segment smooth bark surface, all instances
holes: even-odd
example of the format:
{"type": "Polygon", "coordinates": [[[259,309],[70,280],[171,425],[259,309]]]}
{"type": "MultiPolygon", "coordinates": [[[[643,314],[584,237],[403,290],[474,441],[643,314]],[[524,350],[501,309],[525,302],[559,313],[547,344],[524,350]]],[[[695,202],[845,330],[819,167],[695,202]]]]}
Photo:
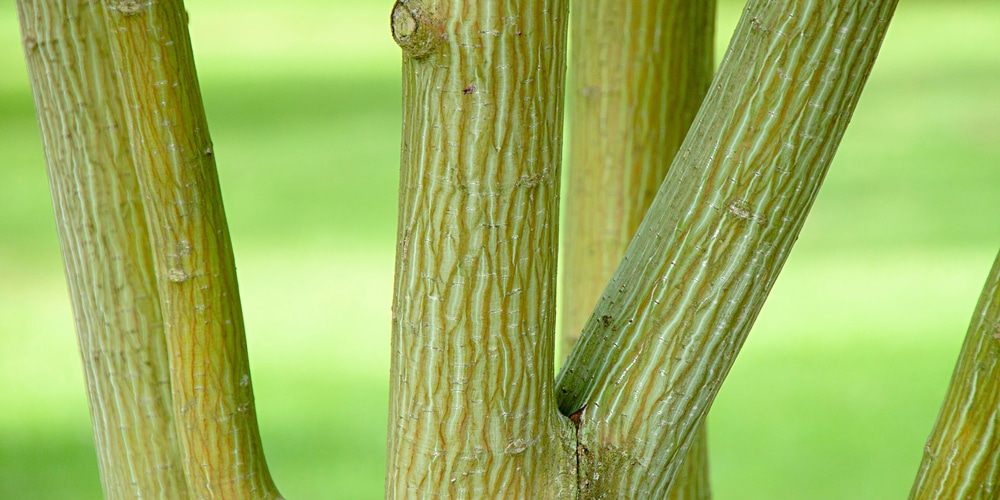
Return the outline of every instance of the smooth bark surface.
{"type": "Polygon", "coordinates": [[[386,498],[565,498],[576,490],[574,427],[556,408],[553,388],[556,264],[567,4],[564,0],[458,1],[410,1],[397,2],[392,17],[394,36],[403,49],[403,122],[399,220],[393,312],[390,408],[386,488],[386,498]]]}
{"type": "Polygon", "coordinates": [[[106,57],[110,49],[100,5],[89,1],[44,1],[22,0],[18,4],[23,42],[47,163],[54,208],[78,334],[103,491],[106,499],[158,498],[179,499],[188,497],[173,419],[166,345],[144,210],[134,170],[116,73],[106,57]]]}
{"type": "Polygon", "coordinates": [[[679,466],[677,457],[683,455],[717,392],[795,241],[867,79],[896,4],[895,0],[787,1],[752,0],[746,9],[710,92],[659,192],[584,330],[580,341],[559,377],[559,402],[562,413],[579,415],[581,498],[656,498],[665,494],[679,466]]]}
{"type": "Polygon", "coordinates": [[[960,498],[965,499],[993,499],[1000,494],[1000,367],[1000,254],[998,254],[983,290],[974,314],[937,422],[925,447],[924,456],[910,498],[915,499],[960,498]]]}
{"type": "MultiPolygon", "coordinates": [[[[578,0],[572,4],[569,97],[569,136],[566,205],[563,230],[562,303],[562,355],[568,356],[652,201],[701,104],[711,82],[714,66],[715,0],[578,0]]],[[[692,452],[670,493],[673,498],[709,498],[707,448],[692,452]]],[[[703,447],[705,435],[697,438],[703,447]]]]}

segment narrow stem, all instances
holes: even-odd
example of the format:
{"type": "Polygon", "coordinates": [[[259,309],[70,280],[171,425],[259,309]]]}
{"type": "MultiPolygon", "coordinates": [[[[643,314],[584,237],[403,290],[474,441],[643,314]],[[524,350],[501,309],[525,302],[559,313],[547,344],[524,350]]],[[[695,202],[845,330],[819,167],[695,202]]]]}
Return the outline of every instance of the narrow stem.
{"type": "Polygon", "coordinates": [[[173,419],[166,344],[144,209],[125,132],[125,120],[116,72],[106,56],[110,50],[101,6],[88,0],[18,0],[18,7],[24,49],[47,161],[52,196],[82,358],[104,497],[108,499],[156,498],[189,498],[173,419]]]}
{"type": "Polygon", "coordinates": [[[559,379],[559,403],[564,415],[580,411],[581,472],[587,496],[656,498],[665,495],[680,465],[676,458],[687,450],[795,241],[867,79],[897,1],[891,0],[794,1],[750,0],[706,100],[637,234],[597,305],[559,379]]]}
{"type": "Polygon", "coordinates": [[[131,151],[144,204],[167,342],[174,413],[187,484],[193,497],[259,499],[280,497],[266,467],[258,430],[232,249],[224,212],[212,148],[198,84],[183,3],[179,0],[148,1],[113,0],[102,3],[110,37],[110,57],[118,73],[131,151]]]}
{"type": "Polygon", "coordinates": [[[567,498],[575,492],[574,428],[556,409],[553,386],[555,279],[567,4],[565,0],[457,1],[398,1],[392,16],[394,36],[403,49],[403,121],[399,219],[393,313],[386,498],[446,497],[465,498],[567,498]]]}
{"type": "Polygon", "coordinates": [[[925,448],[924,456],[916,479],[910,494],[910,499],[969,498],[996,498],[1000,490],[1000,389],[1000,254],[998,254],[983,290],[968,330],[956,367],[937,421],[925,448]]]}

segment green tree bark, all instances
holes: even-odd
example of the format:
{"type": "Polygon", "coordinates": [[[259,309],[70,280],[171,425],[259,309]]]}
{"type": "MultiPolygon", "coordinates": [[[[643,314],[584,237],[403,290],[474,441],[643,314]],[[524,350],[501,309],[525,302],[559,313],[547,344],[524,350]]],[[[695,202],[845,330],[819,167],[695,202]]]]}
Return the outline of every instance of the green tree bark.
{"type": "Polygon", "coordinates": [[[750,0],[706,100],[646,216],[585,327],[580,340],[559,377],[558,395],[561,412],[578,417],[580,491],[583,498],[660,498],[666,493],[692,440],[794,243],[860,95],[897,2],[893,0],[794,1],[750,0]]]}
{"type": "Polygon", "coordinates": [[[18,4],[25,53],[46,155],[52,195],[82,358],[103,490],[106,499],[157,498],[188,498],[172,411],[167,350],[145,213],[131,156],[116,72],[104,58],[110,50],[101,5],[84,0],[62,2],[21,0],[18,4]]]}
{"type": "Polygon", "coordinates": [[[265,464],[257,427],[233,257],[187,30],[187,17],[181,0],[142,2],[115,0],[100,3],[23,0],[19,1],[25,44],[42,128],[85,361],[106,490],[134,498],[129,480],[151,473],[156,479],[140,481],[151,497],[184,498],[186,493],[197,498],[279,498],[265,464]],[[106,413],[120,417],[120,422],[98,421],[106,413]],[[118,272],[110,283],[95,273],[118,272]],[[111,324],[109,310],[122,316],[111,324]],[[123,288],[108,291],[106,283],[123,288]],[[121,388],[120,380],[136,386],[121,388]]]}
{"type": "MultiPolygon", "coordinates": [[[[392,15],[394,37],[404,50],[404,108],[386,493],[388,497],[415,496],[570,498],[663,497],[796,237],[859,96],[896,3],[892,0],[750,1],[718,76],[664,183],[589,320],[556,388],[552,379],[559,164],[565,54],[566,0],[461,2],[445,0],[398,0],[392,15]]],[[[146,473],[155,476],[138,488],[162,487],[150,496],[212,498],[279,498],[265,465],[257,427],[232,253],[181,1],[80,3],[19,0],[25,48],[31,70],[92,401],[105,483],[124,497],[141,491],[123,483],[146,473]]]]}
{"type": "Polygon", "coordinates": [[[937,422],[926,445],[923,459],[915,482],[910,494],[911,499],[960,498],[965,499],[992,499],[1000,495],[1000,429],[996,428],[1000,420],[1000,254],[998,254],[983,290],[974,314],[937,422]]]}
{"type": "MultiPolygon", "coordinates": [[[[572,6],[569,96],[569,134],[566,205],[564,224],[562,280],[562,355],[570,353],[603,290],[615,270],[656,193],[695,116],[712,80],[714,69],[715,0],[686,1],[676,0],[578,0],[572,6]]],[[[707,447],[692,452],[670,493],[675,498],[710,498],[707,447]]],[[[697,440],[703,448],[707,439],[702,429],[697,440]]]]}
{"type": "Polygon", "coordinates": [[[563,0],[460,1],[399,0],[392,13],[393,35],[403,49],[403,124],[399,219],[394,296],[386,498],[564,498],[576,491],[574,426],[557,411],[553,395],[557,238],[567,3],[563,0]]]}

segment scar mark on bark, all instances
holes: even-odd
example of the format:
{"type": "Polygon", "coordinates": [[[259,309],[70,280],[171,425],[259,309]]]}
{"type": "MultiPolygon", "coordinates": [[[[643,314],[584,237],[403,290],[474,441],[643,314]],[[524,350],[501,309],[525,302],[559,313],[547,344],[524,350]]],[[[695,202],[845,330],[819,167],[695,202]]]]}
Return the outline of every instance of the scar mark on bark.
{"type": "Polygon", "coordinates": [[[418,59],[428,55],[438,47],[446,37],[443,24],[433,11],[426,7],[424,2],[409,0],[397,0],[392,10],[391,17],[391,27],[393,38],[404,52],[413,58],[418,59]]]}
{"type": "Polygon", "coordinates": [[[745,200],[741,199],[733,200],[728,204],[728,211],[737,218],[744,221],[765,225],[767,224],[767,217],[762,214],[754,213],[749,203],[745,200]]]}
{"type": "Polygon", "coordinates": [[[110,9],[121,13],[126,16],[131,16],[136,15],[149,8],[152,2],[150,1],[124,0],[113,0],[108,3],[110,9]]]}
{"type": "Polygon", "coordinates": [[[169,281],[176,283],[180,283],[185,281],[189,279],[190,275],[184,270],[179,268],[172,268],[167,270],[167,277],[169,281]]]}
{"type": "Polygon", "coordinates": [[[517,180],[513,186],[515,189],[520,188],[530,189],[538,186],[544,182],[548,182],[550,180],[548,168],[532,175],[524,175],[517,180]]]}
{"type": "Polygon", "coordinates": [[[608,315],[604,315],[599,318],[598,322],[603,328],[607,328],[611,327],[612,320],[612,316],[608,315]]]}

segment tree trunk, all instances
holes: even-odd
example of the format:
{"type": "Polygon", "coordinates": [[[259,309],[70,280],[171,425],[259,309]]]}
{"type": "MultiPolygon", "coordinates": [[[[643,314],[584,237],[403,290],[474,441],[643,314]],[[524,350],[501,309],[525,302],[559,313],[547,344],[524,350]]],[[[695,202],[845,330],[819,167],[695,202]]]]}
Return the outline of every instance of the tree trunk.
{"type": "Polygon", "coordinates": [[[403,49],[403,124],[399,220],[394,297],[386,497],[511,498],[563,498],[575,491],[575,442],[572,424],[557,412],[553,395],[555,300],[560,162],[567,6],[565,0],[457,1],[398,1],[392,15],[394,37],[403,49]]]}
{"type": "MultiPolygon", "coordinates": [[[[896,4],[896,0],[795,1],[751,0],[712,88],[647,214],[587,323],[557,385],[553,380],[555,291],[566,15],[566,0],[398,0],[392,14],[393,35],[404,51],[404,128],[401,159],[400,208],[393,313],[391,388],[386,497],[662,498],[669,490],[683,458],[796,238],[859,97],[896,4]]],[[[265,465],[257,427],[233,257],[181,0],[82,2],[18,0],[25,45],[42,130],[86,373],[105,487],[110,497],[280,498],[265,465]]],[[[995,319],[976,330],[980,339],[994,334],[995,319]]],[[[995,303],[984,299],[980,307],[995,318],[995,303]]]]}
{"type": "Polygon", "coordinates": [[[896,4],[895,0],[822,2],[750,0],[725,58],[698,115],[647,214],[585,327],[558,380],[560,411],[577,416],[581,498],[660,498],[666,493],[691,442],[794,243],[860,95],[896,4]]]}
{"type": "Polygon", "coordinates": [[[145,213],[129,146],[117,75],[105,58],[110,49],[101,6],[86,0],[51,2],[21,0],[18,4],[25,53],[46,155],[55,215],[74,312],[86,383],[103,490],[106,499],[157,498],[189,498],[172,413],[167,350],[145,213]]]}
{"type": "Polygon", "coordinates": [[[19,1],[27,57],[45,142],[56,208],[76,311],[107,495],[183,497],[261,499],[279,497],[265,465],[257,426],[232,251],[191,50],[185,10],[180,0],[87,2],[19,1]],[[108,310],[121,316],[105,323],[108,310]],[[153,475],[132,486],[135,476],[153,475]],[[119,422],[103,420],[117,414],[119,422]]]}
{"type": "Polygon", "coordinates": [[[1000,419],[1000,361],[998,355],[1000,336],[1000,254],[998,254],[983,290],[972,320],[937,422],[925,447],[924,456],[910,498],[915,499],[959,498],[966,499],[995,499],[1000,491],[1000,430],[996,427],[1000,419]]]}
{"type": "MultiPolygon", "coordinates": [[[[582,329],[654,197],[697,112],[713,77],[715,0],[686,1],[678,0],[577,0],[572,8],[569,95],[569,136],[565,225],[563,243],[562,292],[562,356],[571,352],[582,329]]],[[[692,451],[670,494],[676,498],[710,498],[707,449],[692,451]]],[[[707,446],[703,428],[698,439],[699,446],[707,446]]]]}

